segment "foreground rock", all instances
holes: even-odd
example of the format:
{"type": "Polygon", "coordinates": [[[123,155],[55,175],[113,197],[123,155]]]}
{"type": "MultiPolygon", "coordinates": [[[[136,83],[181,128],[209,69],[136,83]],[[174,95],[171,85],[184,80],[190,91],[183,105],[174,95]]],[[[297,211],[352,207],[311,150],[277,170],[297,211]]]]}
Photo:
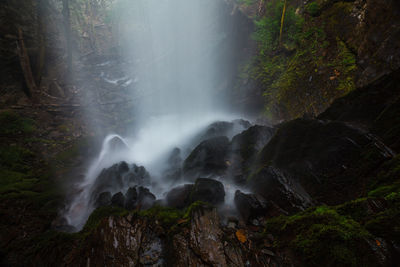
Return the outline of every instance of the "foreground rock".
{"type": "Polygon", "coordinates": [[[315,120],[298,119],[284,124],[279,129],[277,133],[258,155],[256,162],[252,167],[254,171],[249,178],[249,185],[252,190],[267,199],[273,201],[284,210],[291,211],[305,208],[314,201],[332,204],[337,204],[354,198],[362,193],[363,184],[368,183],[369,177],[376,169],[377,164],[394,156],[377,140],[362,131],[340,122],[330,122],[315,120]]]}
{"type": "MultiPolygon", "coordinates": [[[[150,175],[143,166],[138,166],[135,164],[130,165],[123,161],[122,162],[115,164],[108,168],[103,170],[96,179],[95,183],[92,189],[91,196],[92,200],[96,202],[100,199],[100,195],[104,192],[123,192],[127,188],[139,185],[149,185],[150,181],[150,175]]],[[[96,206],[103,206],[108,205],[104,199],[104,203],[97,203],[96,206]]],[[[121,202],[117,205],[120,206],[121,202]]],[[[124,205],[122,203],[122,208],[124,205]]]]}
{"type": "Polygon", "coordinates": [[[260,196],[256,194],[247,194],[240,192],[242,191],[237,190],[235,193],[234,201],[237,209],[245,222],[258,217],[267,215],[268,209],[268,204],[266,200],[260,196]]]}
{"type": "Polygon", "coordinates": [[[192,191],[190,196],[191,202],[201,201],[210,203],[211,204],[216,205],[220,204],[224,202],[225,194],[224,185],[220,182],[212,179],[206,178],[198,178],[195,183],[192,191]]]}
{"type": "Polygon", "coordinates": [[[215,137],[202,142],[195,148],[185,160],[183,166],[183,173],[185,180],[192,181],[196,178],[200,176],[217,176],[223,174],[226,170],[228,166],[227,162],[229,159],[229,153],[230,143],[228,138],[224,136],[215,137]]]}
{"type": "Polygon", "coordinates": [[[189,206],[191,203],[191,194],[193,190],[194,185],[190,184],[185,185],[173,188],[172,190],[168,192],[166,196],[166,200],[167,206],[180,209],[189,206]]]}
{"type": "Polygon", "coordinates": [[[251,127],[239,134],[233,137],[231,144],[231,149],[232,153],[230,157],[230,164],[228,172],[232,179],[234,183],[240,185],[244,185],[249,174],[251,165],[254,161],[258,152],[267,144],[275,133],[276,130],[274,128],[266,126],[255,125],[251,127]]]}
{"type": "Polygon", "coordinates": [[[251,123],[245,120],[241,119],[237,119],[229,122],[227,121],[217,121],[210,124],[206,129],[193,139],[191,143],[195,145],[199,144],[200,143],[205,140],[221,136],[225,136],[229,138],[230,139],[235,135],[247,129],[251,126],[251,123]]]}

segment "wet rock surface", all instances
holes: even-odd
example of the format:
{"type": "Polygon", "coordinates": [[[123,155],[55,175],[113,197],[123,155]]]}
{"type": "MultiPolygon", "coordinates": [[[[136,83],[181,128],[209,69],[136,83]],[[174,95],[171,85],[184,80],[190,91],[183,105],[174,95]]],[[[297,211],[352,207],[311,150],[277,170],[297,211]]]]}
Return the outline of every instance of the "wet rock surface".
{"type": "Polygon", "coordinates": [[[189,181],[193,181],[200,176],[219,175],[224,173],[228,167],[227,162],[229,155],[228,156],[230,142],[226,136],[218,136],[220,137],[215,137],[202,142],[195,148],[185,160],[183,166],[183,171],[184,179],[189,181]]]}
{"type": "Polygon", "coordinates": [[[257,162],[252,168],[259,170],[252,174],[249,180],[252,188],[268,199],[270,193],[263,183],[273,183],[278,186],[276,182],[280,183],[281,191],[291,191],[295,199],[308,199],[307,194],[316,200],[331,204],[343,202],[356,196],[363,181],[357,172],[360,165],[372,164],[363,168],[374,168],[373,163],[363,158],[364,153],[372,153],[382,160],[388,159],[392,156],[386,153],[384,148],[380,147],[373,137],[358,129],[341,122],[324,121],[318,120],[297,119],[284,124],[279,129],[276,134],[258,155],[257,162]]]}
{"type": "Polygon", "coordinates": [[[191,202],[201,201],[211,203],[209,204],[217,205],[223,203],[225,198],[225,192],[223,184],[220,182],[212,179],[206,178],[198,178],[195,183],[193,187],[193,189],[190,195],[190,198],[191,202]]]}
{"type": "Polygon", "coordinates": [[[98,207],[107,206],[111,204],[111,202],[112,196],[110,192],[103,192],[101,193],[100,193],[96,201],[96,202],[95,206],[98,207]]]}
{"type": "Polygon", "coordinates": [[[248,221],[251,219],[256,218],[259,216],[264,216],[267,214],[268,210],[268,204],[266,200],[262,197],[260,195],[254,194],[247,194],[240,192],[242,191],[236,190],[234,199],[235,205],[242,217],[244,221],[248,221]]]}
{"type": "Polygon", "coordinates": [[[125,204],[125,196],[121,193],[123,192],[119,192],[115,194],[114,194],[111,199],[111,205],[114,206],[121,207],[123,208],[125,204]]]}
{"type": "Polygon", "coordinates": [[[191,203],[191,194],[193,190],[194,185],[190,184],[185,184],[185,185],[173,188],[172,190],[167,193],[166,198],[166,202],[169,207],[179,208],[183,208],[189,206],[191,203]]]}

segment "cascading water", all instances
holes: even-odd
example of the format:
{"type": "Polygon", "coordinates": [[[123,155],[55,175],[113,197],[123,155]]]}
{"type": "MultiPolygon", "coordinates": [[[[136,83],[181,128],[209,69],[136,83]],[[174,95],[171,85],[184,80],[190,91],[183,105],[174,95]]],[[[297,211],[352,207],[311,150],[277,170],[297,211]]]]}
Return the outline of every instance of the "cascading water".
{"type": "MultiPolygon", "coordinates": [[[[105,138],[100,155],[91,165],[83,181],[78,186],[79,192],[72,200],[65,213],[68,223],[80,229],[94,208],[91,196],[96,179],[103,169],[121,161],[143,165],[150,173],[153,180],[149,187],[160,198],[172,185],[163,181],[162,172],[166,158],[174,147],[178,147],[184,151],[198,144],[191,144],[190,140],[208,125],[218,120],[233,120],[234,116],[225,111],[225,103],[222,90],[224,82],[218,61],[220,53],[229,48],[224,43],[225,34],[220,25],[220,17],[218,11],[225,1],[207,0],[144,0],[126,1],[116,1],[116,10],[118,14],[118,30],[117,34],[123,55],[130,66],[126,71],[130,81],[135,81],[131,94],[133,99],[140,99],[132,112],[137,123],[134,134],[130,136],[109,135],[105,138]],[[120,144],[116,149],[112,142],[120,144]]],[[[234,188],[230,186],[228,199],[232,199],[234,188]]],[[[241,128],[231,133],[240,133],[241,128]]]]}

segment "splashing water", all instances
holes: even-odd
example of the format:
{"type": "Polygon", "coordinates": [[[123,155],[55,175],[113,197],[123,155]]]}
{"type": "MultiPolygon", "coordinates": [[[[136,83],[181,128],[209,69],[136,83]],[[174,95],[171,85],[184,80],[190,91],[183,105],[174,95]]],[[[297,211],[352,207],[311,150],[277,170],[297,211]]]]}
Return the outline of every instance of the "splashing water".
{"type": "MultiPolygon", "coordinates": [[[[152,179],[156,180],[159,187],[149,189],[160,198],[171,186],[164,183],[161,176],[165,160],[171,150],[175,147],[184,149],[197,144],[190,144],[190,139],[211,123],[220,120],[231,120],[238,117],[225,112],[225,100],[220,86],[226,85],[226,71],[219,68],[219,58],[230,48],[226,46],[226,34],[221,26],[221,19],[218,10],[226,1],[204,0],[141,0],[129,1],[121,0],[116,2],[120,27],[117,36],[122,47],[122,53],[127,62],[131,62],[125,79],[129,81],[127,77],[135,77],[132,98],[140,100],[133,112],[137,122],[135,135],[122,137],[116,134],[108,135],[103,142],[101,152],[90,166],[83,181],[76,186],[79,192],[70,203],[65,213],[68,223],[80,229],[94,208],[91,202],[91,193],[97,177],[103,169],[121,161],[143,165],[150,172],[152,179]]],[[[102,73],[103,78],[110,83],[118,83],[119,80],[110,80],[102,73]]],[[[229,191],[228,199],[233,200],[233,189],[229,191]]]]}

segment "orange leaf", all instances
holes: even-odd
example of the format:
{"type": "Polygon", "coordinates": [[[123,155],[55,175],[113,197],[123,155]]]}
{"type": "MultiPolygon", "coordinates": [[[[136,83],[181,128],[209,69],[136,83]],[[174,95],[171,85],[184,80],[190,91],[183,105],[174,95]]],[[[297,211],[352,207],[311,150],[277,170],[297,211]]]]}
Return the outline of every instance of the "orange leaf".
{"type": "Polygon", "coordinates": [[[381,242],[379,240],[375,240],[377,245],[377,246],[381,246],[381,242]]]}
{"type": "Polygon", "coordinates": [[[244,230],[240,229],[241,230],[237,230],[235,234],[236,234],[237,239],[242,243],[245,243],[247,240],[247,238],[244,230]]]}
{"type": "Polygon", "coordinates": [[[187,219],[179,219],[177,222],[177,224],[181,224],[186,222],[189,220],[187,219]]]}

